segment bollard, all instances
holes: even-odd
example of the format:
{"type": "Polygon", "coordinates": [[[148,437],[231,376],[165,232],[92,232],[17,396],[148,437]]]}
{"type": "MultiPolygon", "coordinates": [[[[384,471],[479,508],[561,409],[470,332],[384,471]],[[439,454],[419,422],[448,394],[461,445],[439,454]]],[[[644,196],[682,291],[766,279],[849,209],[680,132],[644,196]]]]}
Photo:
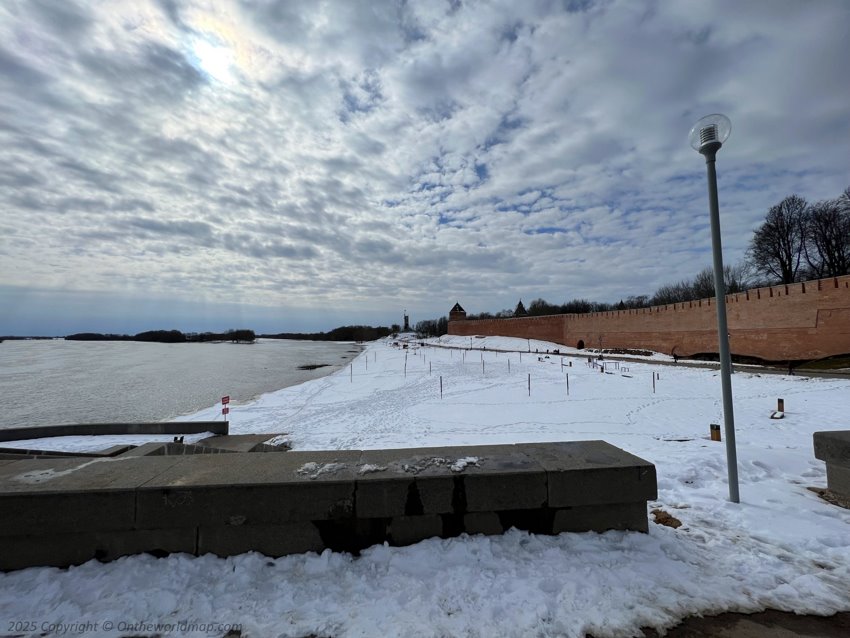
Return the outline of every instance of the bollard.
{"type": "Polygon", "coordinates": [[[710,437],[712,441],[720,442],[721,438],[720,425],[712,423],[710,426],[710,437]]]}
{"type": "Polygon", "coordinates": [[[778,397],[777,402],[777,411],[779,412],[783,412],[785,411],[784,406],[784,399],[778,397]]]}

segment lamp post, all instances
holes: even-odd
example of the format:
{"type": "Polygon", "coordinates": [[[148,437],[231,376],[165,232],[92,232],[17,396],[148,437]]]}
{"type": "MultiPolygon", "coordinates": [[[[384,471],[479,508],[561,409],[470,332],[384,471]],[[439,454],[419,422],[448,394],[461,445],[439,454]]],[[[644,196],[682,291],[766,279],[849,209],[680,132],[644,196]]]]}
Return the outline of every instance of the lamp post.
{"type": "Polygon", "coordinates": [[[713,114],[701,118],[692,128],[689,135],[689,141],[692,147],[705,157],[707,174],[713,258],[714,278],[721,372],[721,380],[729,493],[729,501],[736,503],[740,503],[738,484],[737,461],[731,381],[731,362],[727,321],[719,213],[715,164],[716,154],[731,133],[731,121],[723,114],[713,114]]]}

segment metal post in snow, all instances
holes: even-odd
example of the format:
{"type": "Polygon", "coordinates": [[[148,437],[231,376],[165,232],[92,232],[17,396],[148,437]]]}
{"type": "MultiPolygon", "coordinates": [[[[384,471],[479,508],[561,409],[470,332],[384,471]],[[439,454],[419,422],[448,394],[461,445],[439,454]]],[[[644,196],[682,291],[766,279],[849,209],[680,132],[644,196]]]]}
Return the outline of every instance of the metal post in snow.
{"type": "Polygon", "coordinates": [[[429,376],[431,375],[432,371],[432,365],[430,361],[429,363],[429,376]]]}
{"type": "Polygon", "coordinates": [[[350,364],[350,382],[354,383],[353,382],[353,364],[354,363],[350,364]]]}
{"type": "Polygon", "coordinates": [[[570,393],[569,388],[569,375],[570,374],[566,373],[566,392],[568,397],[570,393]]]}
{"type": "Polygon", "coordinates": [[[653,393],[657,392],[656,391],[655,375],[653,372],[652,377],[652,379],[653,393]]]}
{"type": "Polygon", "coordinates": [[[442,400],[443,396],[443,385],[442,376],[440,376],[440,397],[442,400]]]}
{"type": "Polygon", "coordinates": [[[531,390],[531,376],[529,372],[528,374],[528,395],[530,398],[531,390]]]}
{"type": "Polygon", "coordinates": [[[509,375],[510,373],[510,359],[508,359],[507,364],[508,370],[509,375]]]}

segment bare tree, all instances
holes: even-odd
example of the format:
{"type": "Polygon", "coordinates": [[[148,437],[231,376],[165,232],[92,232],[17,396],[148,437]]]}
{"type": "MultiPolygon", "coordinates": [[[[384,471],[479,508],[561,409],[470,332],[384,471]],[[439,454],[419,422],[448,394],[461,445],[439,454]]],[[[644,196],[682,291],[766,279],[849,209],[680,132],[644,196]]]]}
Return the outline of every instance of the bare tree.
{"type": "MultiPolygon", "coordinates": [[[[709,266],[698,273],[692,281],[687,279],[676,283],[662,286],[656,291],[650,301],[651,305],[661,305],[701,299],[715,296],[714,277],[713,267],[709,266]]],[[[733,266],[728,264],[724,265],[724,282],[725,294],[741,292],[751,286],[752,282],[749,263],[743,261],[733,266]]]]}
{"type": "Polygon", "coordinates": [[[754,266],[758,272],[781,283],[791,283],[796,281],[803,256],[806,237],[806,215],[808,206],[804,199],[796,195],[790,195],[768,211],[765,221],[755,232],[750,247],[750,252],[754,266]]]}
{"type": "Polygon", "coordinates": [[[838,199],[820,201],[809,208],[806,219],[807,235],[804,248],[805,258],[811,270],[811,276],[818,278],[838,276],[850,273],[850,187],[838,199]]]}
{"type": "Polygon", "coordinates": [[[666,284],[657,289],[650,300],[650,305],[662,305],[685,302],[694,299],[692,285],[689,280],[683,280],[673,284],[666,284]]]}

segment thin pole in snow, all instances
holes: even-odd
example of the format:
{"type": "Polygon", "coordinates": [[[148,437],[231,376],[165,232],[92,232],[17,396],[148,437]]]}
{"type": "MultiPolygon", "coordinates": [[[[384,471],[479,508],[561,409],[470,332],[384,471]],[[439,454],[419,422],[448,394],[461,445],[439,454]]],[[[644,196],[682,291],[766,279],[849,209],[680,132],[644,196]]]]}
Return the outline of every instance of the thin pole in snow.
{"type": "Polygon", "coordinates": [[[442,376],[440,376],[440,397],[442,400],[443,396],[443,387],[442,376]]]}
{"type": "Polygon", "coordinates": [[[482,374],[486,373],[485,372],[485,363],[482,358],[481,364],[482,362],[482,374]]]}
{"type": "Polygon", "coordinates": [[[432,365],[430,361],[429,363],[429,376],[431,375],[432,371],[432,365]]]}
{"type": "Polygon", "coordinates": [[[528,374],[528,395],[530,398],[531,390],[531,376],[529,372],[528,374]]]}
{"type": "Polygon", "coordinates": [[[566,373],[566,392],[568,397],[570,393],[569,388],[569,375],[570,374],[566,373]]]}
{"type": "Polygon", "coordinates": [[[350,364],[350,382],[354,383],[353,382],[353,364],[354,363],[350,364]]]}
{"type": "Polygon", "coordinates": [[[657,392],[656,391],[656,380],[655,375],[653,372],[652,377],[653,393],[657,392]]]}
{"type": "Polygon", "coordinates": [[[508,372],[510,375],[510,359],[508,359],[507,364],[508,372]]]}

